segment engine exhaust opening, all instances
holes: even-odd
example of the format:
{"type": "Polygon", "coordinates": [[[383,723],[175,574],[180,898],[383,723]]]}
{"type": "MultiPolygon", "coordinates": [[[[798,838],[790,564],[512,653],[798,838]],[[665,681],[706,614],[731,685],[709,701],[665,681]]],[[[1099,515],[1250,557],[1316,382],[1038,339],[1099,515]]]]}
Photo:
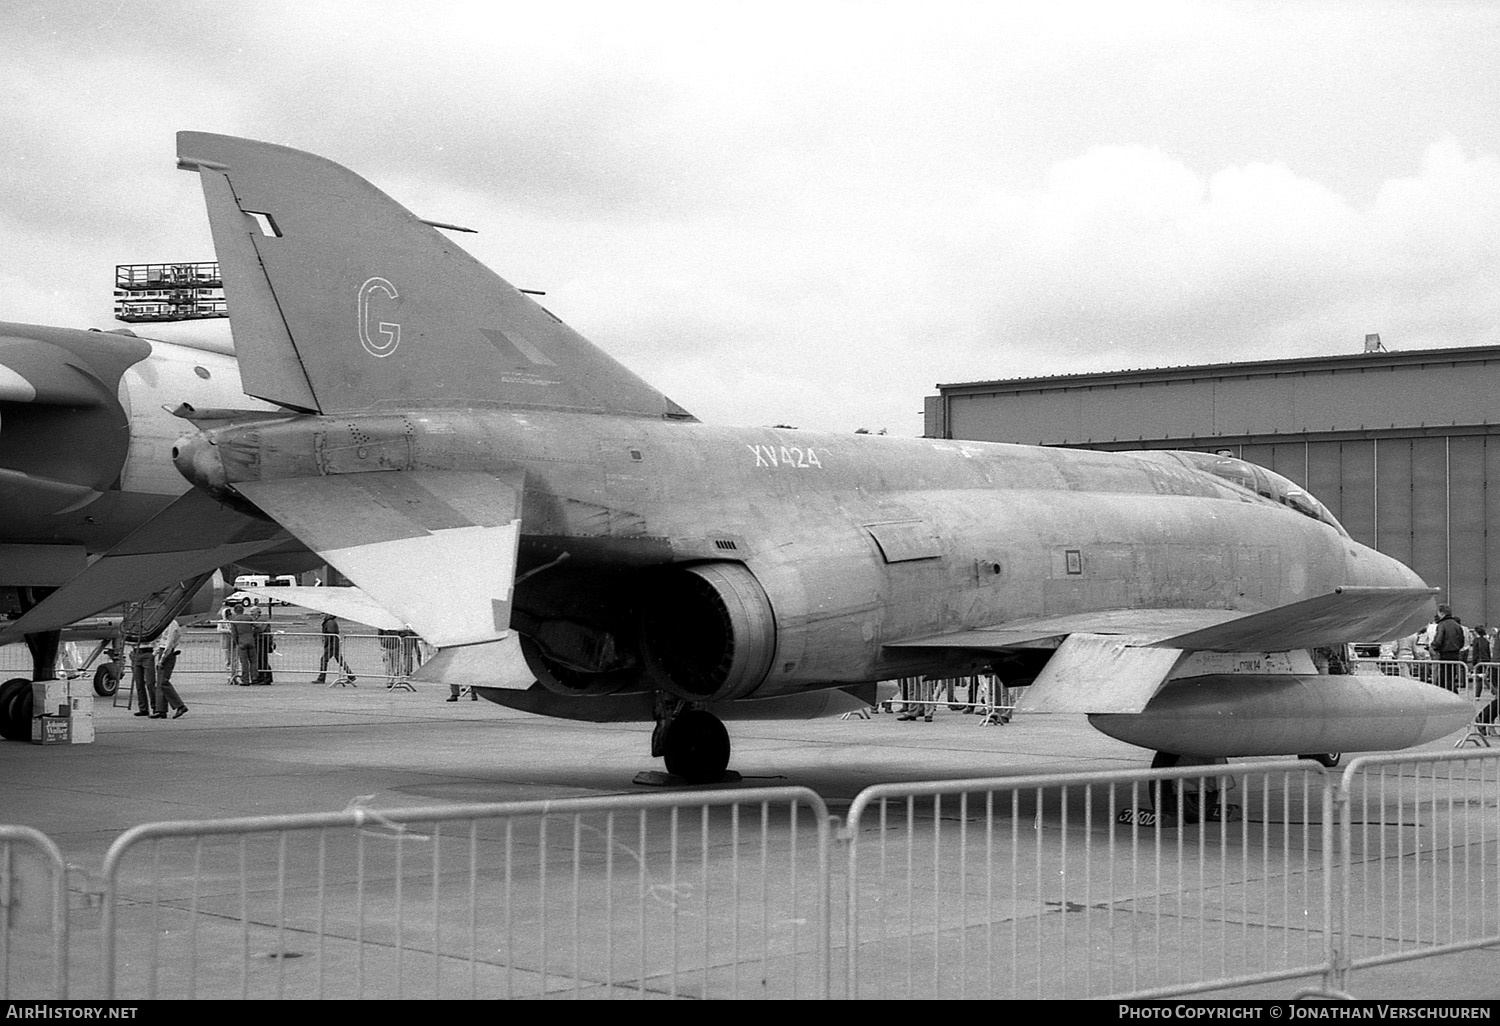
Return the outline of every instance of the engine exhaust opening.
{"type": "Polygon", "coordinates": [[[678,568],[660,575],[651,583],[641,612],[640,631],[642,655],[650,672],[670,692],[692,700],[722,700],[747,696],[765,680],[774,659],[776,643],[775,618],[763,588],[749,570],[740,564],[724,563],[678,568]]]}

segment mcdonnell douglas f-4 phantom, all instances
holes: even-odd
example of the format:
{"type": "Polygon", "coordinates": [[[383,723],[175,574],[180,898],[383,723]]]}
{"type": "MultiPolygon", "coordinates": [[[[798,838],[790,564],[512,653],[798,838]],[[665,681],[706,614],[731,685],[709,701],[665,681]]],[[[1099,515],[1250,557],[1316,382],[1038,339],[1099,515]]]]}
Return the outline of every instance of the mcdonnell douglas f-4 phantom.
{"type": "Polygon", "coordinates": [[[1150,749],[1202,758],[1393,749],[1430,741],[1460,728],[1472,713],[1465,700],[1413,679],[1319,673],[1310,649],[1410,633],[1427,620],[1433,592],[1407,567],[1353,540],[1319,502],[1286,479],[1236,460],[1196,453],[1109,453],[1011,445],[706,426],[363,179],[322,157],[260,142],[187,131],[178,135],[179,166],[200,173],[247,393],[283,407],[284,417],[208,424],[177,447],[176,465],[204,494],[278,523],[437,647],[491,646],[514,631],[532,675],[557,708],[627,694],[655,704],[655,752],[693,781],[718,779],[729,762],[729,735],[705,705],[854,687],[897,676],[954,675],[991,667],[1015,682],[1033,680],[1022,708],[1086,713],[1100,731],[1150,749]]]}

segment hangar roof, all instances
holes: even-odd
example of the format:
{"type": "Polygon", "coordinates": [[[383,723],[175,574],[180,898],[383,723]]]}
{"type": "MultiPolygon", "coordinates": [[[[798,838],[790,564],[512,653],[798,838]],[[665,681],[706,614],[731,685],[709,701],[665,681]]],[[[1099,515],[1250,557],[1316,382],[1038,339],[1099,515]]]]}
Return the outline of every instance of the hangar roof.
{"type": "Polygon", "coordinates": [[[1335,355],[1108,371],[936,384],[937,389],[946,392],[970,391],[1003,392],[1032,390],[1039,387],[1086,388],[1102,384],[1115,385],[1178,380],[1220,379],[1270,375],[1413,368],[1436,364],[1483,363],[1500,359],[1500,345],[1495,345],[1335,355]]]}
{"type": "Polygon", "coordinates": [[[1372,436],[1381,433],[1448,433],[1500,425],[1500,345],[1357,354],[939,384],[939,395],[927,398],[927,436],[1049,444],[1080,445],[1180,440],[1184,445],[1291,435],[1372,436]]]}

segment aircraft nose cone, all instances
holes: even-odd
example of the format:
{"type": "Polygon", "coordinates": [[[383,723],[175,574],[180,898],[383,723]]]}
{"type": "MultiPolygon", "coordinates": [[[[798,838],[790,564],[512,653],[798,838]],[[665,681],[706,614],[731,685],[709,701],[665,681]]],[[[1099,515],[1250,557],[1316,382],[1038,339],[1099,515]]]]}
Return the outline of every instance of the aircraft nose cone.
{"type": "Polygon", "coordinates": [[[1400,561],[1359,543],[1350,542],[1348,555],[1349,584],[1383,587],[1424,588],[1428,585],[1412,570],[1400,561]]]}
{"type": "Polygon", "coordinates": [[[180,437],[173,446],[172,455],[174,464],[182,475],[195,486],[212,494],[222,491],[228,482],[215,445],[212,441],[200,434],[180,437]]]}

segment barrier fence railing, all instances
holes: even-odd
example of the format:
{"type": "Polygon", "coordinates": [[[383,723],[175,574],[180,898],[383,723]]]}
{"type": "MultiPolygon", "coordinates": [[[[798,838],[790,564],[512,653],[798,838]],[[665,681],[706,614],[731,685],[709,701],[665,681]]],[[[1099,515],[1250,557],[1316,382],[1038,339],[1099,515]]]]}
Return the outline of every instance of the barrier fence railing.
{"type": "Polygon", "coordinates": [[[1337,782],[1336,795],[1340,834],[1338,853],[1342,882],[1340,943],[1331,990],[1348,992],[1351,973],[1358,969],[1500,943],[1500,762],[1493,751],[1474,751],[1443,754],[1411,753],[1361,757],[1352,761],[1337,782]]]}
{"type": "Polygon", "coordinates": [[[893,713],[906,720],[931,720],[936,712],[944,708],[954,712],[978,715],[977,723],[987,725],[1002,725],[1009,722],[1015,711],[1015,691],[1007,686],[1000,677],[990,674],[977,674],[963,677],[933,680],[915,677],[897,679],[895,693],[878,704],[873,711],[893,713]]]}
{"type": "Polygon", "coordinates": [[[1351,667],[1361,672],[1377,672],[1391,676],[1402,676],[1422,680],[1455,692],[1474,694],[1469,664],[1463,661],[1449,660],[1418,659],[1357,658],[1351,661],[1351,667]]]}
{"type": "Polygon", "coordinates": [[[336,813],[141,825],[116,838],[89,893],[100,896],[98,948],[74,939],[75,972],[69,977],[66,875],[57,846],[28,828],[0,828],[0,959],[6,995],[68,997],[69,985],[113,999],[184,997],[979,997],[1156,998],[1307,979],[1301,994],[1357,994],[1362,970],[1500,943],[1500,750],[1359,757],[1339,775],[1309,761],[1274,760],[1167,769],[880,785],[857,794],[841,828],[814,791],[792,787],[336,813]]]}
{"type": "Polygon", "coordinates": [[[68,996],[68,896],[66,864],[56,844],[44,834],[30,827],[0,825],[0,999],[41,996],[62,999],[68,996]],[[43,979],[51,979],[50,993],[39,985],[43,979]],[[19,994],[11,990],[15,982],[24,988],[19,994]]]}
{"type": "MultiPolygon", "coordinates": [[[[268,671],[273,678],[279,673],[301,678],[325,673],[330,681],[351,673],[366,686],[409,676],[434,651],[418,638],[360,633],[343,634],[328,642],[328,636],[306,630],[305,625],[273,621],[270,628],[249,651],[252,669],[268,671]]],[[[230,635],[208,630],[185,631],[173,675],[204,675],[227,680],[239,672],[239,655],[230,635]]],[[[23,644],[0,646],[0,674],[30,676],[31,656],[23,644]]],[[[82,646],[63,646],[58,667],[60,677],[88,669],[82,646]]],[[[128,653],[121,668],[125,684],[131,679],[128,653]]]]}
{"type": "Polygon", "coordinates": [[[1313,763],[1280,761],[1227,766],[876,786],[856,797],[841,835],[847,844],[847,986],[850,997],[1037,998],[1164,997],[1328,972],[1332,881],[1324,861],[1333,827],[1323,768],[1313,763]]]}
{"type": "Polygon", "coordinates": [[[108,999],[222,996],[295,998],[448,997],[827,997],[829,815],[820,797],[802,787],[373,811],[144,825],[122,835],[105,855],[102,936],[103,993],[108,999]],[[119,975],[122,951],[130,952],[128,975],[119,975]]]}

